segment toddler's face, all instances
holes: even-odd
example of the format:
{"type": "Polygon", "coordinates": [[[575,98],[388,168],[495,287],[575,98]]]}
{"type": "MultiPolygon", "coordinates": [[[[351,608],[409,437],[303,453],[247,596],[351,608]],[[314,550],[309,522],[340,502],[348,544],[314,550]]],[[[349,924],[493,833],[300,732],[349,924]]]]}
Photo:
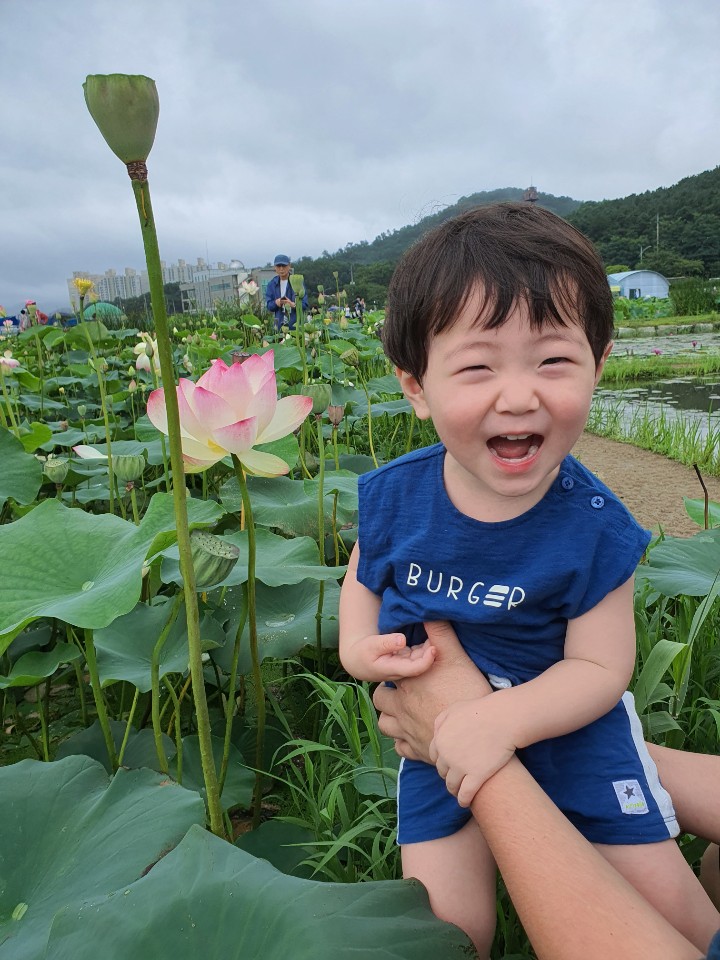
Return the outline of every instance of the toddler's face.
{"type": "Polygon", "coordinates": [[[526,304],[519,303],[502,326],[490,331],[474,323],[481,310],[480,288],[469,299],[455,325],[433,338],[429,349],[427,370],[421,384],[410,374],[397,371],[404,391],[420,418],[430,418],[447,450],[445,461],[445,485],[452,500],[463,513],[485,520],[507,519],[523,513],[543,497],[557,475],[559,466],[582,432],[588,416],[592,394],[612,344],[597,367],[587,336],[579,324],[531,329],[526,304]]]}

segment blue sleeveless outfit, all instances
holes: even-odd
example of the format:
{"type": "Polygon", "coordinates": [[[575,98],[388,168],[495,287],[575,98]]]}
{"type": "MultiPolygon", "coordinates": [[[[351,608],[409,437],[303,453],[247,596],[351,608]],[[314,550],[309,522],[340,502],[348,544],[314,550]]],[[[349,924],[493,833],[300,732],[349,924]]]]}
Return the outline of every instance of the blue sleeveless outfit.
{"type": "MultiPolygon", "coordinates": [[[[443,480],[444,446],[439,444],[415,451],[359,478],[359,581],[380,598],[379,632],[404,632],[411,644],[425,640],[423,621],[448,620],[453,624],[463,648],[496,689],[529,681],[563,658],[567,622],[586,613],[632,575],[650,539],[615,495],[572,456],[566,457],[552,486],[541,501],[525,513],[508,521],[485,523],[463,515],[448,499],[443,480]]],[[[669,796],[660,785],[654,763],[646,750],[631,694],[627,693],[609,713],[580,730],[518,750],[517,755],[554,802],[590,842],[617,844],[650,843],[678,835],[679,829],[669,796]]],[[[434,767],[415,761],[403,761],[398,784],[398,843],[420,842],[449,835],[460,829],[472,816],[447,791],[434,767]]]]}

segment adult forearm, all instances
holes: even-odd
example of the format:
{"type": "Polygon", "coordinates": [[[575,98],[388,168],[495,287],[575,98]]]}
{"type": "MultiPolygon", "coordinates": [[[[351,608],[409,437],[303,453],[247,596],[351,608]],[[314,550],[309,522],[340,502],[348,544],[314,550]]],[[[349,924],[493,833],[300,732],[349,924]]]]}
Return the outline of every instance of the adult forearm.
{"type": "Polygon", "coordinates": [[[631,957],[635,960],[697,960],[699,953],[626,882],[576,830],[539,787],[516,758],[510,761],[484,784],[472,802],[472,812],[488,842],[527,933],[540,960],[607,960],[608,956],[631,957]]]}
{"type": "Polygon", "coordinates": [[[670,795],[682,830],[720,844],[720,756],[694,753],[648,744],[648,749],[657,766],[661,783],[670,795]]]}

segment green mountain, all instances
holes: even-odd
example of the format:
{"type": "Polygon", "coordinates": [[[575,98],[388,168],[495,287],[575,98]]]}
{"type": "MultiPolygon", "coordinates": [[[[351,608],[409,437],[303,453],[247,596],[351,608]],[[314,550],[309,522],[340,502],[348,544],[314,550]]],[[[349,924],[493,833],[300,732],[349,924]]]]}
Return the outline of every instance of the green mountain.
{"type": "MultiPolygon", "coordinates": [[[[572,222],[596,244],[606,264],[631,269],[641,267],[657,270],[667,276],[720,276],[720,166],[712,170],[685,178],[673,186],[613,200],[585,202],[538,192],[538,203],[572,222]]],[[[312,297],[319,285],[323,285],[327,294],[344,289],[350,301],[356,296],[364,296],[369,306],[383,304],[388,282],[401,255],[415,240],[440,223],[475,206],[497,202],[523,200],[525,191],[520,188],[503,188],[473,194],[410,225],[380,234],[371,242],[350,243],[332,254],[325,250],[320,258],[302,257],[295,262],[296,272],[303,274],[312,297]]]]}

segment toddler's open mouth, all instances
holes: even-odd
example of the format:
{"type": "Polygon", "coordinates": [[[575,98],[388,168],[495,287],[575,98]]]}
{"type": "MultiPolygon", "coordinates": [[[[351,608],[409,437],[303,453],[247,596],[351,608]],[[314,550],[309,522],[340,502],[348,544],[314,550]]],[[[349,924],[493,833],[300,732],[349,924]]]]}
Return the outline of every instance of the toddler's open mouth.
{"type": "Polygon", "coordinates": [[[536,434],[509,434],[492,437],[487,443],[490,450],[498,459],[514,462],[519,462],[534,456],[538,451],[543,441],[543,437],[536,434]]]}

